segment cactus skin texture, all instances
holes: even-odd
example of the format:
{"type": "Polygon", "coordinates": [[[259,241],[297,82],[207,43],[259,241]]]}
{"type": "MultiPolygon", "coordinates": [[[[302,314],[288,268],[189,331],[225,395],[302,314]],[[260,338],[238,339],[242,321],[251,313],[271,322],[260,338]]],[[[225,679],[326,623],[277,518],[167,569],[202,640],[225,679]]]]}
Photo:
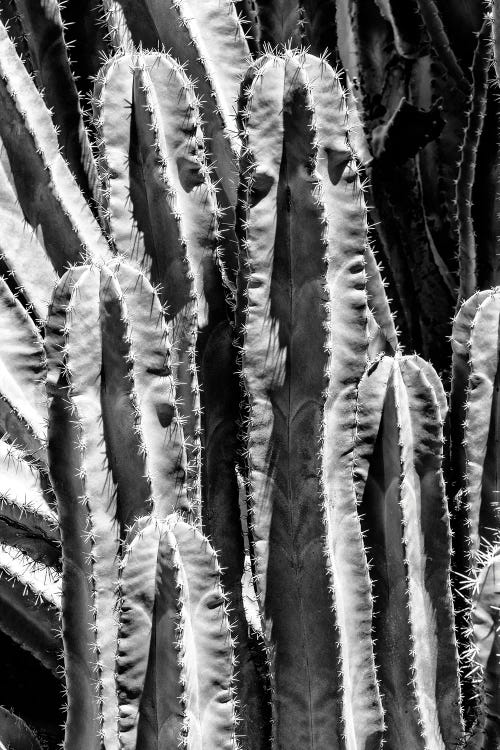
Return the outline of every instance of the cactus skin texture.
{"type": "Polygon", "coordinates": [[[21,719],[5,709],[0,707],[0,750],[41,750],[41,746],[36,737],[26,724],[21,719]]]}
{"type": "Polygon", "coordinates": [[[68,750],[415,750],[493,750],[499,743],[498,549],[498,420],[500,300],[497,250],[499,193],[498,2],[445,4],[438,0],[203,0],[69,0],[0,0],[0,644],[12,643],[0,697],[0,750],[68,750]],[[19,690],[24,678],[11,674],[14,654],[21,664],[36,663],[52,682],[33,676],[32,692],[59,683],[62,694],[49,696],[50,717],[59,709],[64,739],[19,690]]]}
{"type": "Polygon", "coordinates": [[[474,648],[476,652],[475,661],[481,667],[482,685],[480,682],[481,710],[479,725],[475,729],[471,746],[487,750],[496,746],[500,738],[499,722],[499,709],[500,672],[498,661],[500,630],[498,600],[500,585],[499,555],[498,548],[489,547],[482,556],[480,568],[474,586],[472,618],[474,648]]]}

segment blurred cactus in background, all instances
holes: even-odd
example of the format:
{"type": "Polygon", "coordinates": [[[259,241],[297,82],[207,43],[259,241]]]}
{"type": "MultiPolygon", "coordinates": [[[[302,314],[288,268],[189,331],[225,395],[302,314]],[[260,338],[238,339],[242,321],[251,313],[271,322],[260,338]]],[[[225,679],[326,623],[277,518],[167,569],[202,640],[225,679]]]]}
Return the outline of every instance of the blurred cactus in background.
{"type": "Polygon", "coordinates": [[[0,0],[0,559],[0,750],[378,750],[493,750],[500,747],[500,395],[500,267],[498,260],[500,6],[498,2],[425,0],[162,0],[0,0]]]}

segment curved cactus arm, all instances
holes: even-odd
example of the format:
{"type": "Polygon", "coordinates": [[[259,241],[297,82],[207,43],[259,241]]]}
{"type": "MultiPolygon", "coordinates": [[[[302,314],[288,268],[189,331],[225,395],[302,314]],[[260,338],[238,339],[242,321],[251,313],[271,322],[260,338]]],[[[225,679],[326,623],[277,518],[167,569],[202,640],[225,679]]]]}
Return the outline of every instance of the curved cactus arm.
{"type": "Polygon", "coordinates": [[[335,604],[338,621],[344,690],[344,720],[348,748],[362,746],[371,737],[380,739],[383,726],[382,710],[375,671],[371,633],[372,599],[366,554],[363,543],[352,474],[357,423],[356,410],[357,389],[368,360],[366,272],[364,256],[367,239],[367,219],[353,155],[346,138],[347,105],[339,80],[323,60],[308,70],[314,103],[315,89],[312,83],[312,72],[316,67],[316,96],[321,103],[322,117],[316,117],[318,132],[318,172],[321,179],[321,199],[324,207],[327,268],[325,290],[328,300],[328,311],[326,347],[330,355],[327,367],[328,384],[324,409],[322,471],[327,523],[327,546],[331,563],[330,573],[335,594],[335,604]],[[332,104],[326,117],[326,103],[329,97],[332,104]]]}
{"type": "MultiPolygon", "coordinates": [[[[121,320],[124,327],[120,332],[120,337],[125,340],[130,367],[128,377],[131,385],[126,387],[130,394],[137,425],[136,429],[140,440],[140,451],[145,464],[143,472],[147,476],[150,489],[153,510],[158,516],[163,517],[175,511],[198,514],[199,509],[190,505],[193,501],[188,495],[186,486],[187,464],[186,450],[181,419],[176,404],[175,385],[171,367],[171,348],[169,332],[158,296],[146,278],[137,270],[123,263],[117,263],[112,267],[118,287],[121,320]]],[[[118,488],[124,482],[118,476],[118,488]]],[[[118,441],[116,451],[122,450],[118,441]]],[[[120,341],[114,343],[120,347],[120,341]]],[[[116,372],[112,377],[117,378],[116,372]]]]}
{"type": "Polygon", "coordinates": [[[460,285],[458,298],[459,303],[468,298],[476,291],[477,279],[476,242],[472,214],[472,194],[475,177],[477,154],[486,111],[490,69],[493,51],[491,40],[491,21],[486,18],[480,31],[472,65],[473,89],[461,157],[461,161],[456,190],[459,234],[459,269],[460,285]]]}
{"type": "Polygon", "coordinates": [[[162,522],[154,518],[136,532],[124,558],[120,583],[120,623],[116,673],[120,703],[119,728],[120,746],[127,750],[157,747],[159,741],[169,748],[184,747],[210,750],[236,748],[234,703],[232,694],[233,646],[225,612],[225,602],[219,582],[220,572],[215,555],[208,542],[195,528],[174,517],[162,522]]]}
{"type": "Polygon", "coordinates": [[[110,256],[108,247],[96,221],[78,188],[71,173],[59,151],[56,133],[48,110],[10,40],[4,26],[0,24],[0,136],[6,149],[14,177],[16,190],[24,214],[33,228],[41,227],[44,246],[57,272],[62,272],[67,263],[77,261],[86,255],[97,258],[105,258],[110,256]]]}
{"type": "Polygon", "coordinates": [[[64,26],[57,0],[18,0],[16,5],[26,37],[32,63],[39,88],[43,90],[43,95],[48,108],[52,110],[61,151],[85,197],[99,203],[99,184],[96,166],[88,135],[84,125],[79,95],[71,68],[65,36],[64,26]]]}
{"type": "Polygon", "coordinates": [[[0,706],[0,750],[42,750],[38,740],[33,732],[23,720],[6,709],[0,706]]]}
{"type": "Polygon", "coordinates": [[[9,545],[0,543],[0,629],[24,648],[29,651],[46,667],[55,673],[60,657],[60,642],[57,636],[60,630],[61,581],[59,576],[53,568],[33,561],[30,556],[9,545]]]}
{"type": "Polygon", "coordinates": [[[54,500],[51,495],[51,489],[47,479],[42,477],[38,466],[26,459],[23,452],[4,440],[0,440],[0,538],[2,542],[21,549],[31,556],[35,562],[42,562],[47,565],[58,566],[60,556],[60,537],[58,527],[57,516],[53,509],[54,500]]]}
{"type": "Polygon", "coordinates": [[[325,218],[316,192],[314,114],[301,58],[288,54],[282,58],[269,55],[254,67],[244,83],[244,154],[241,208],[244,252],[241,263],[242,372],[249,401],[247,438],[250,521],[256,587],[264,625],[263,632],[270,655],[275,705],[274,742],[292,749],[324,745],[339,746],[342,705],[335,618],[323,550],[322,484],[319,478],[324,377],[327,360],[324,337],[325,312],[323,226],[325,218]]]}
{"type": "Polygon", "coordinates": [[[452,747],[459,742],[463,729],[460,707],[460,688],[458,678],[458,661],[449,573],[451,557],[451,535],[442,469],[443,438],[439,404],[430,382],[413,358],[396,359],[394,378],[395,398],[400,428],[402,478],[400,492],[400,499],[404,532],[403,540],[408,577],[409,616],[412,642],[413,680],[423,735],[430,747],[452,747]],[[429,669],[430,664],[436,665],[434,670],[429,669]]]}
{"type": "Polygon", "coordinates": [[[15,289],[22,298],[27,309],[36,321],[44,321],[46,317],[50,298],[56,277],[54,270],[43,248],[31,227],[27,225],[13,189],[8,163],[0,165],[0,224],[2,228],[2,237],[0,241],[0,267],[11,289],[15,289]]]}
{"type": "Polygon", "coordinates": [[[0,426],[1,432],[8,435],[10,440],[16,441],[29,453],[43,460],[46,435],[46,398],[44,390],[45,364],[42,340],[39,332],[26,310],[11,291],[4,278],[0,276],[0,369],[1,375],[0,398],[0,426]]]}

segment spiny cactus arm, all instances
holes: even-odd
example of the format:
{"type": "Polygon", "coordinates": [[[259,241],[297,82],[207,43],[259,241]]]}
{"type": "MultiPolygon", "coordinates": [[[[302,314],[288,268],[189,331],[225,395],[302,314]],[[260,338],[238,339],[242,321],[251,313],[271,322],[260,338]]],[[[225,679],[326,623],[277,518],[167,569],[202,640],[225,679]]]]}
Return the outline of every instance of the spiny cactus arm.
{"type": "MultiPolygon", "coordinates": [[[[324,58],[305,55],[305,67],[315,108],[315,118],[319,148],[318,160],[324,164],[324,172],[335,185],[345,168],[350,170],[353,184],[357,181],[358,170],[351,147],[351,134],[347,93],[343,90],[338,72],[334,71],[324,58]],[[330,117],[333,101],[341,101],[341,106],[345,116],[343,128],[337,118],[330,117]]],[[[376,320],[393,351],[397,351],[398,343],[394,323],[390,310],[380,271],[375,259],[372,248],[366,237],[365,244],[366,281],[369,305],[372,310],[376,320]]],[[[360,191],[358,198],[358,210],[362,221],[366,220],[366,207],[363,193],[360,191]]]]}
{"type": "Polygon", "coordinates": [[[148,472],[146,450],[141,422],[141,412],[134,386],[134,365],[135,353],[131,350],[130,333],[127,310],[123,302],[123,293],[115,277],[106,267],[101,272],[99,295],[100,332],[102,341],[101,406],[107,458],[117,490],[117,497],[122,525],[126,528],[134,523],[137,516],[153,509],[151,479],[148,472]]]}
{"type": "Polygon", "coordinates": [[[96,613],[93,538],[94,532],[86,503],[86,490],[81,472],[80,434],[75,421],[74,407],[70,400],[68,378],[64,375],[65,359],[64,351],[67,309],[80,278],[88,269],[82,267],[67,272],[60,281],[50,306],[45,341],[48,362],[47,389],[49,397],[49,423],[48,448],[51,480],[57,497],[59,523],[64,553],[62,557],[62,610],[61,614],[62,634],[65,658],[65,677],[68,708],[65,728],[66,748],[78,750],[98,750],[101,743],[97,740],[101,726],[98,708],[100,695],[96,662],[100,655],[96,655],[96,613]]]}
{"type": "Polygon", "coordinates": [[[458,659],[449,573],[451,557],[451,534],[442,469],[443,436],[439,405],[433,389],[424,372],[413,358],[396,359],[394,386],[400,432],[402,478],[400,492],[400,500],[404,533],[403,542],[408,579],[409,614],[412,644],[413,680],[423,735],[430,747],[454,747],[464,732],[460,708],[460,689],[458,677],[458,659]],[[436,665],[434,669],[429,669],[430,664],[436,665]]]}
{"type": "MultiPolygon", "coordinates": [[[[144,104],[153,107],[152,117],[157,137],[157,154],[162,163],[166,178],[174,194],[173,204],[178,215],[178,227],[181,240],[185,245],[190,271],[194,278],[194,288],[198,302],[198,325],[201,330],[207,327],[209,315],[217,317],[217,305],[223,305],[217,270],[215,266],[216,253],[220,253],[217,243],[220,211],[216,201],[216,188],[212,181],[203,146],[202,121],[194,86],[178,63],[167,55],[145,55],[141,62],[145,69],[149,86],[148,96],[144,104]]],[[[230,272],[233,279],[236,270],[235,259],[229,258],[230,272]]],[[[171,297],[164,280],[167,298],[171,297]]]]}
{"type": "Polygon", "coordinates": [[[101,350],[99,295],[100,271],[95,266],[86,266],[67,272],[55,292],[53,310],[48,322],[47,335],[50,341],[48,355],[49,366],[48,385],[52,399],[49,426],[49,461],[52,480],[58,503],[63,549],[63,634],[66,669],[75,673],[68,680],[68,717],[65,740],[68,748],[96,747],[102,741],[112,745],[116,740],[117,700],[113,677],[117,624],[114,620],[115,592],[120,517],[105,448],[105,438],[100,399],[101,381],[101,350]]]}
{"type": "Polygon", "coordinates": [[[47,668],[55,672],[57,668],[60,655],[60,643],[57,637],[60,627],[59,619],[61,599],[61,584],[59,576],[53,568],[34,562],[32,558],[13,547],[0,543],[0,629],[24,648],[29,651],[47,668]]]}
{"type": "Polygon", "coordinates": [[[48,305],[56,277],[53,267],[34,231],[27,223],[20,207],[12,184],[13,180],[7,158],[4,164],[0,164],[0,224],[2,228],[2,237],[0,241],[0,267],[11,289],[18,292],[29,312],[36,321],[42,321],[46,318],[48,305]]]}
{"type": "Polygon", "coordinates": [[[138,229],[130,194],[130,184],[129,161],[131,157],[133,80],[133,59],[131,55],[117,54],[103,65],[97,76],[92,99],[94,123],[96,129],[99,154],[98,167],[102,183],[102,208],[106,231],[113,246],[118,253],[128,256],[136,250],[140,255],[141,250],[138,229]]]}
{"type": "Polygon", "coordinates": [[[457,205],[459,228],[459,272],[460,284],[458,298],[459,303],[468,298],[475,292],[478,283],[477,275],[476,243],[472,215],[472,194],[475,176],[478,147],[486,112],[489,77],[493,51],[491,39],[492,26],[490,20],[486,18],[480,31],[472,65],[472,86],[471,101],[461,158],[460,168],[457,185],[457,205]]]}
{"type": "Polygon", "coordinates": [[[176,405],[175,385],[171,369],[171,355],[169,331],[158,296],[146,278],[138,271],[123,263],[116,263],[113,268],[119,288],[122,321],[126,324],[125,338],[128,344],[128,355],[131,366],[129,376],[134,410],[140,432],[141,452],[144,456],[146,472],[149,480],[153,509],[158,516],[163,517],[176,510],[180,512],[196,512],[197,508],[192,508],[186,489],[187,459],[181,419],[176,405]]]}
{"type": "Polygon", "coordinates": [[[465,583],[474,580],[470,530],[469,503],[465,479],[468,474],[464,438],[468,409],[468,395],[470,368],[469,356],[470,338],[475,316],[482,303],[490,297],[491,290],[476,293],[462,304],[453,321],[451,341],[452,349],[452,372],[450,402],[450,425],[452,480],[451,489],[453,496],[451,522],[452,520],[454,559],[454,586],[457,592],[456,607],[457,639],[459,643],[461,667],[461,677],[465,709],[472,708],[472,714],[477,713],[478,704],[477,695],[477,674],[475,668],[472,644],[471,602],[469,590],[464,595],[460,592],[465,583]]]}
{"type": "Polygon", "coordinates": [[[6,709],[0,706],[0,750],[42,750],[38,740],[33,732],[23,720],[6,709]]]}
{"type": "Polygon", "coordinates": [[[26,310],[9,288],[4,278],[0,276],[0,367],[1,377],[0,400],[0,416],[1,432],[9,434],[9,439],[17,441],[27,451],[43,460],[44,456],[44,443],[46,435],[46,399],[44,390],[45,364],[42,340],[39,332],[26,310]]]}
{"type": "Polygon", "coordinates": [[[181,608],[180,614],[181,644],[181,665],[187,681],[186,700],[186,728],[188,733],[187,746],[191,735],[200,743],[203,750],[237,750],[236,709],[234,699],[233,670],[236,666],[234,656],[234,646],[227,616],[227,603],[220,584],[220,568],[214,551],[207,540],[197,529],[179,519],[172,524],[172,533],[175,540],[174,559],[178,573],[178,595],[181,608]]]}
{"type": "Polygon", "coordinates": [[[481,304],[491,296],[491,291],[477,292],[464,302],[459,309],[454,318],[451,338],[452,352],[452,376],[450,400],[451,408],[451,445],[452,461],[459,479],[458,486],[453,487],[455,492],[459,491],[466,468],[463,443],[465,422],[467,410],[467,392],[469,377],[469,353],[470,339],[474,318],[481,304]]]}
{"type": "Polygon", "coordinates": [[[58,566],[60,557],[60,540],[56,514],[53,509],[54,500],[50,495],[51,488],[46,477],[42,477],[38,467],[26,459],[22,451],[2,439],[0,445],[0,537],[4,543],[17,547],[29,554],[35,562],[42,562],[47,565],[58,566]]]}
{"type": "Polygon", "coordinates": [[[94,157],[86,129],[84,125],[79,95],[72,70],[58,0],[19,0],[16,4],[26,36],[32,64],[35,70],[37,84],[43,91],[44,100],[53,113],[53,118],[62,152],[79,186],[86,198],[99,203],[99,182],[94,157]]]}
{"type": "Polygon", "coordinates": [[[120,584],[121,597],[119,641],[117,656],[117,686],[120,697],[119,733],[121,746],[126,750],[155,747],[159,739],[169,747],[199,747],[208,750],[236,748],[234,703],[232,694],[233,646],[225,612],[225,603],[219,581],[220,572],[215,555],[208,542],[197,530],[174,517],[162,522],[155,518],[136,533],[124,560],[120,584]]]}
{"type": "MultiPolygon", "coordinates": [[[[234,283],[236,262],[234,249],[223,254],[217,246],[219,209],[204,152],[198,101],[192,84],[179,64],[167,54],[136,54],[114,56],[100,71],[94,94],[94,112],[100,147],[100,169],[105,189],[104,194],[109,234],[119,253],[146,265],[154,264],[156,277],[164,266],[165,250],[161,232],[154,232],[156,214],[162,210],[185,245],[193,285],[199,300],[199,326],[205,328],[209,314],[219,316],[225,302],[217,262],[229,292],[234,283]],[[143,148],[153,149],[152,163],[157,162],[156,177],[158,183],[167,182],[167,198],[154,204],[142,163],[143,148]],[[140,146],[142,130],[136,123],[136,114],[140,125],[148,121],[155,134],[147,135],[146,146],[140,146]],[[140,100],[133,99],[134,77],[140,80],[140,100]],[[147,111],[137,113],[137,109],[144,107],[147,111]]],[[[168,298],[174,300],[178,283],[170,282],[168,273],[163,281],[168,298]]],[[[151,178],[151,166],[145,173],[151,178]]]]}
{"type": "Polygon", "coordinates": [[[367,221],[360,188],[352,153],[345,142],[345,119],[347,110],[339,81],[330,77],[330,88],[333,84],[332,100],[338,102],[330,108],[329,145],[331,153],[322,153],[322,143],[318,129],[319,155],[317,170],[321,178],[321,199],[324,206],[327,270],[325,290],[328,301],[327,335],[325,347],[330,355],[327,368],[328,380],[325,403],[322,472],[327,523],[327,546],[331,566],[330,573],[335,594],[335,605],[338,622],[344,693],[344,720],[348,748],[362,746],[371,737],[380,739],[383,725],[382,710],[375,671],[371,633],[372,597],[367,561],[362,537],[352,473],[357,422],[356,411],[357,388],[366,366],[368,354],[366,276],[363,251],[367,240],[367,221]]]}
{"type": "Polygon", "coordinates": [[[466,408],[463,434],[465,458],[465,500],[468,505],[468,519],[472,558],[477,554],[481,536],[488,536],[500,525],[500,517],[497,482],[498,472],[497,466],[496,435],[499,428],[498,378],[499,368],[498,341],[498,328],[500,317],[500,295],[494,289],[479,306],[471,326],[468,345],[469,369],[466,397],[466,408]]]}
{"type": "Polygon", "coordinates": [[[354,477],[362,529],[370,566],[374,604],[373,623],[373,637],[377,670],[384,710],[384,739],[388,745],[421,748],[425,746],[420,734],[415,696],[410,681],[411,669],[407,585],[404,564],[404,553],[401,537],[402,518],[399,503],[399,491],[401,468],[397,410],[394,395],[393,379],[394,361],[391,357],[382,357],[379,362],[368,366],[358,388],[357,412],[358,416],[357,438],[354,456],[354,477]]]}
{"type": "MultiPolygon", "coordinates": [[[[144,217],[143,222],[150,230],[150,237],[145,246],[151,268],[152,279],[161,284],[162,299],[168,304],[168,318],[171,323],[173,344],[172,370],[178,386],[179,410],[185,422],[184,431],[188,447],[190,481],[196,484],[199,472],[200,424],[199,395],[194,351],[197,328],[197,303],[193,273],[182,228],[175,187],[171,182],[166,167],[169,156],[165,148],[162,123],[154,100],[150,76],[144,68],[138,68],[134,74],[134,117],[137,129],[144,182],[143,206],[136,204],[140,218],[144,217]]],[[[194,493],[199,495],[199,489],[194,488],[194,493]]]]}
{"type": "Polygon", "coordinates": [[[135,750],[157,747],[159,741],[167,747],[177,747],[181,741],[185,703],[179,640],[179,621],[178,582],[171,551],[176,546],[167,522],[155,519],[147,523],[139,524],[123,558],[119,583],[119,627],[116,660],[116,682],[119,699],[119,712],[118,727],[120,746],[123,750],[135,750]]]}
{"type": "Polygon", "coordinates": [[[111,256],[108,247],[98,225],[77,186],[58,148],[57,138],[49,112],[29,75],[17,55],[14,45],[10,40],[4,26],[0,24],[0,136],[6,149],[14,177],[16,189],[24,214],[33,228],[41,227],[45,248],[57,272],[62,272],[68,262],[76,262],[86,255],[99,259],[111,256]]]}
{"type": "Polygon", "coordinates": [[[323,302],[324,248],[322,237],[323,215],[316,191],[313,111],[300,61],[291,53],[282,58],[270,54],[255,66],[244,84],[246,92],[244,144],[246,151],[241,195],[244,199],[242,277],[242,373],[249,401],[247,436],[250,533],[253,547],[255,580],[266,643],[270,653],[275,707],[274,742],[292,749],[327,744],[337,748],[342,713],[335,622],[323,553],[322,487],[318,477],[325,359],[323,326],[326,318],[323,302]]]}

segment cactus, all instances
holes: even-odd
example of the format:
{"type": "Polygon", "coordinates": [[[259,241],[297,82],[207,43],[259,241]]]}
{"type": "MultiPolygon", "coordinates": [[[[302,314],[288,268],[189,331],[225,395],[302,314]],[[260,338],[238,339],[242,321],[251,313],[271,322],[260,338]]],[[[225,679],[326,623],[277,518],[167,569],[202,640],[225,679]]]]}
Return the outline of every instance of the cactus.
{"type": "MultiPolygon", "coordinates": [[[[169,748],[255,750],[307,748],[445,750],[489,750],[498,740],[495,570],[498,546],[497,407],[499,304],[496,251],[498,190],[497,3],[447,5],[436,0],[333,0],[284,3],[279,0],[175,0],[94,0],[84,3],[0,1],[0,644],[11,642],[10,656],[60,680],[66,704],[58,696],[66,750],[169,748]],[[452,369],[450,407],[445,391],[452,369]]],[[[23,681],[11,671],[0,696],[0,739],[5,747],[53,750],[57,734],[15,690],[23,681]]]]}
{"type": "Polygon", "coordinates": [[[5,709],[0,708],[0,746],[1,750],[9,750],[13,749],[22,750],[41,750],[40,745],[36,737],[27,725],[21,719],[5,709]]]}
{"type": "Polygon", "coordinates": [[[481,697],[481,720],[474,733],[474,746],[492,748],[498,743],[499,735],[498,718],[499,711],[498,692],[500,687],[498,659],[500,630],[498,620],[499,573],[498,568],[499,562],[498,549],[491,546],[485,550],[474,586],[472,618],[474,636],[475,662],[479,666],[482,679],[478,680],[481,697]]]}

